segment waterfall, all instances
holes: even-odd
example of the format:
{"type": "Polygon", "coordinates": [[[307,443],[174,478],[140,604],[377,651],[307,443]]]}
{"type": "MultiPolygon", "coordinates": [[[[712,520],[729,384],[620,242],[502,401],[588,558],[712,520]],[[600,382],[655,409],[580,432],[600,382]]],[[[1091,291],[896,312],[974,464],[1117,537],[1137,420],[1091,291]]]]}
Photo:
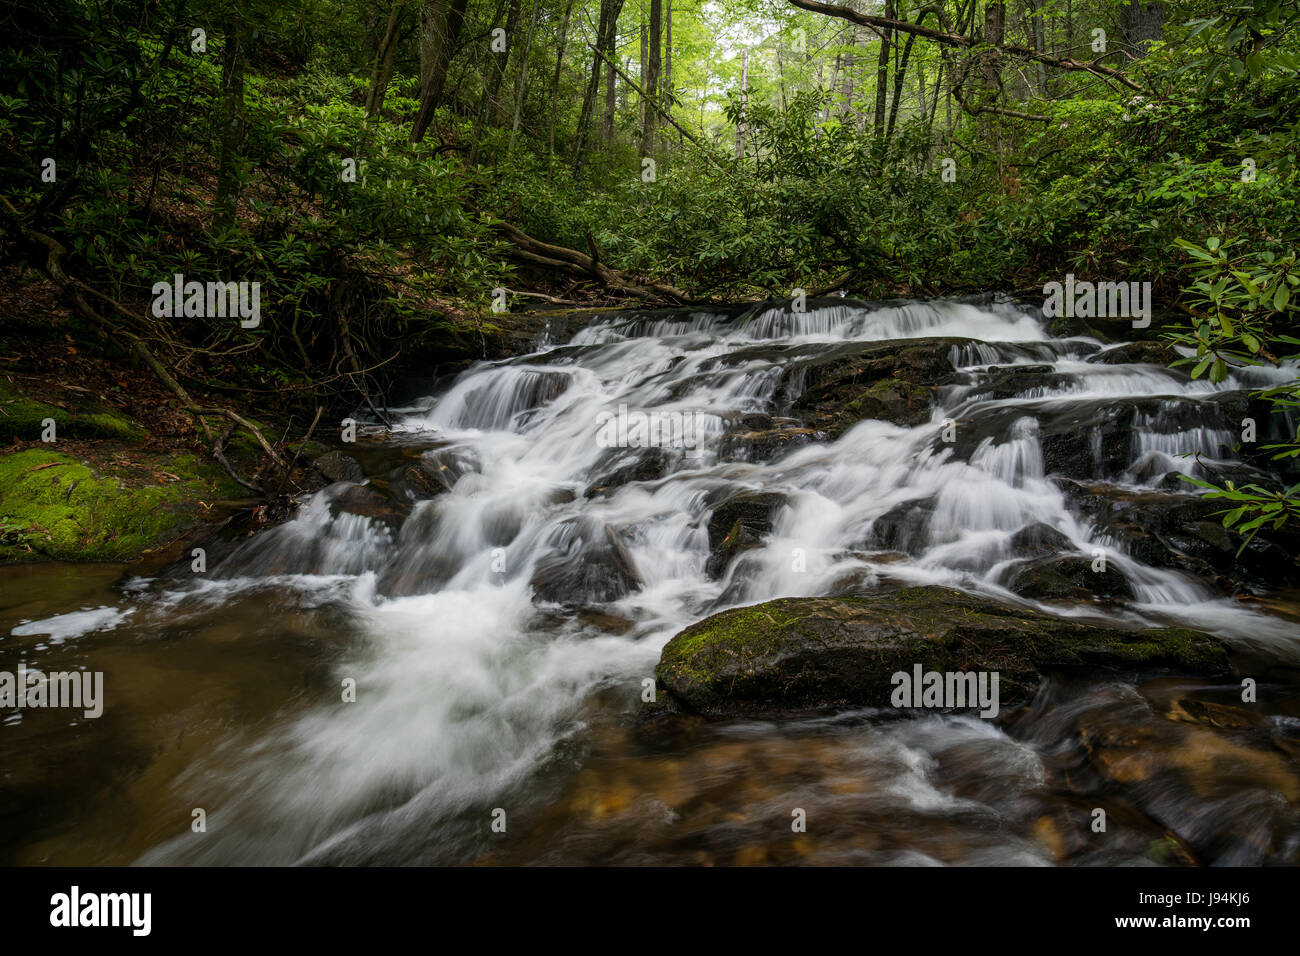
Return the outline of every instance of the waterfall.
{"type": "Polygon", "coordinates": [[[337,601],[363,636],[333,666],[339,681],[355,680],[357,701],[310,707],[243,755],[250,768],[227,799],[227,826],[200,843],[178,839],[159,845],[144,861],[345,862],[397,857],[412,821],[424,821],[446,840],[481,849],[484,838],[465,821],[533,783],[540,768],[570,759],[585,726],[584,701],[607,691],[633,702],[665,642],[681,628],[714,611],[782,596],[833,594],[912,583],[940,583],[1016,601],[1009,584],[1029,560],[1024,542],[1050,538],[1060,552],[1091,562],[1102,556],[1128,583],[1129,599],[1076,605],[1039,604],[1056,613],[1213,626],[1226,639],[1295,649],[1294,626],[1242,608],[1183,570],[1149,565],[1081,503],[1070,482],[1105,481],[1108,495],[1193,494],[1176,479],[1232,460],[1236,429],[1230,404],[1274,376],[1246,369],[1213,386],[1158,365],[1114,363],[1096,340],[1050,337],[1036,312],[1008,302],[844,302],[802,311],[774,304],[715,312],[684,310],[601,315],[566,343],[542,342],[531,356],[476,364],[439,393],[411,402],[384,437],[442,483],[395,520],[339,506],[346,483],[320,491],[293,520],[243,543],[202,587],[169,586],[141,599],[182,617],[195,604],[263,585],[270,574],[311,601],[337,601]],[[952,366],[950,379],[934,389],[929,418],[911,425],[864,419],[837,436],[809,434],[795,405],[820,376],[827,355],[851,356],[870,342],[931,346],[952,366]],[[710,574],[710,520],[721,505],[743,496],[772,495],[769,529],[725,568],[710,574]],[[640,415],[703,415],[702,446],[599,441],[599,423],[622,406],[640,415]],[[734,453],[737,434],[781,442],[760,452],[734,453]]]}

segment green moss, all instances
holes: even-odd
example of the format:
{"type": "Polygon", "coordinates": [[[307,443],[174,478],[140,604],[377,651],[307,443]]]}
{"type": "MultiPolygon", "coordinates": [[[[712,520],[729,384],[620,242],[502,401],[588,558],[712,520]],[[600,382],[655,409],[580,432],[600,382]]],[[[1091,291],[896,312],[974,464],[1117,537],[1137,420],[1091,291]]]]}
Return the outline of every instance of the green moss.
{"type": "Polygon", "coordinates": [[[54,420],[56,438],[86,439],[111,439],[126,442],[144,441],[148,433],[124,415],[94,403],[80,401],[70,410],[27,398],[4,381],[0,379],[0,443],[10,444],[15,438],[27,441],[38,441],[42,439],[47,420],[54,420]]]}
{"type": "Polygon", "coordinates": [[[657,671],[658,682],[685,708],[708,716],[850,704],[887,704],[892,674],[921,662],[928,670],[998,672],[1004,701],[1029,699],[1043,672],[1052,670],[1171,669],[1209,675],[1229,671],[1225,646],[1205,633],[1179,628],[1130,631],[1067,620],[969,595],[949,588],[929,586],[906,588],[884,594],[843,598],[786,598],[720,613],[686,628],[665,645],[657,671]]]}
{"type": "Polygon", "coordinates": [[[198,501],[224,494],[229,490],[211,476],[202,474],[192,457],[166,460],[166,467],[183,480],[142,487],[126,487],[117,475],[101,475],[87,465],[62,453],[33,449],[0,456],[0,560],[25,559],[35,555],[62,559],[127,560],[173,540],[197,523],[198,501]]]}

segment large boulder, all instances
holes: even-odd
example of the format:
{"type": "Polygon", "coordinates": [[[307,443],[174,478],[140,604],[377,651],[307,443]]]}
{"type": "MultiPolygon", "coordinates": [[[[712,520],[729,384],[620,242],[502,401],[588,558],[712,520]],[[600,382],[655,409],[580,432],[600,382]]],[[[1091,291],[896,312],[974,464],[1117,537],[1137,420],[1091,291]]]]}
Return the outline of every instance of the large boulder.
{"type": "Polygon", "coordinates": [[[1074,507],[1084,513],[1098,529],[1115,540],[1136,559],[1146,564],[1182,571],[1214,584],[1226,592],[1254,592],[1262,588],[1292,586],[1300,583],[1300,536],[1295,530],[1264,528],[1243,548],[1243,537],[1223,528],[1221,512],[1228,506],[1222,501],[1197,495],[1152,491],[1139,491],[1100,482],[1080,482],[1058,477],[1056,484],[1064,491],[1074,507]]]}
{"type": "Polygon", "coordinates": [[[937,338],[915,341],[878,343],[866,346],[857,345],[829,350],[814,360],[795,363],[794,371],[802,378],[803,389],[793,404],[794,411],[811,427],[836,437],[858,422],[867,419],[878,419],[902,425],[918,425],[929,419],[931,402],[935,388],[952,381],[954,369],[951,359],[953,347],[968,342],[964,339],[937,338]]]}
{"type": "Polygon", "coordinates": [[[1174,628],[1128,631],[1062,619],[938,586],[908,588],[880,595],[838,598],[788,598],[722,612],[684,629],[664,647],[657,670],[658,683],[682,709],[709,717],[790,713],[827,708],[889,705],[895,672],[912,672],[915,664],[936,672],[980,671],[997,672],[1002,703],[1027,700],[1047,671],[1102,667],[1145,671],[1174,670],[1205,676],[1227,674],[1229,666],[1225,645],[1206,633],[1174,628]]]}

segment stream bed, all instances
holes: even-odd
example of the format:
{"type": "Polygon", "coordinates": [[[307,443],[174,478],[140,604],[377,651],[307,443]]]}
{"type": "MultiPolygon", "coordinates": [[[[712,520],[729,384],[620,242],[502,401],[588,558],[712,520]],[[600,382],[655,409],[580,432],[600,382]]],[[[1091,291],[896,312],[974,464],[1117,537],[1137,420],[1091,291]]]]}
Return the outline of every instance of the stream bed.
{"type": "MultiPolygon", "coordinates": [[[[355,472],[310,497],[292,520],[243,541],[213,542],[205,574],[182,565],[147,576],[120,566],[44,564],[0,568],[0,667],[104,673],[103,716],[53,709],[0,710],[0,862],[11,864],[488,864],[1243,865],[1300,863],[1300,600],[1289,542],[1262,538],[1241,556],[1182,475],[1219,480],[1259,480],[1259,462],[1238,451],[1242,418],[1260,415],[1249,391],[1294,379],[1297,369],[1241,369],[1214,386],[1166,366],[1155,343],[1118,344],[1050,331],[1034,310],[991,297],[974,301],[765,303],[727,309],[605,313],[565,340],[539,340],[536,352],[418,381],[388,429],[371,421],[336,458],[355,472]],[[665,644],[684,627],[719,611],[782,597],[865,594],[936,583],[1061,616],[1136,626],[1178,625],[1208,631],[1233,649],[1233,678],[1105,672],[1052,677],[1027,701],[988,721],[970,713],[831,708],[769,719],[646,719],[642,696],[665,644]],[[741,550],[719,540],[713,516],[738,501],[761,502],[763,529],[741,550]],[[1255,680],[1257,700],[1243,702],[1241,677],[1255,680]]],[[[1295,424],[1259,418],[1260,444],[1295,424]]]]}

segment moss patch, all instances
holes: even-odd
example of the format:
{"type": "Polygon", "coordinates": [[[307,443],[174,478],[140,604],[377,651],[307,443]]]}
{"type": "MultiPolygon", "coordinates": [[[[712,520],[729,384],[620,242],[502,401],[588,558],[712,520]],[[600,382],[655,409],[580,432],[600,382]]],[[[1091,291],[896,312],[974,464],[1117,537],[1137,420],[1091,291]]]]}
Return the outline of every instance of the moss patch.
{"type": "Polygon", "coordinates": [[[127,442],[140,442],[147,438],[146,431],[120,413],[93,402],[79,401],[66,408],[27,398],[3,380],[0,380],[0,443],[7,444],[15,440],[38,441],[42,439],[48,420],[53,420],[56,439],[109,439],[127,442]]]}
{"type": "Polygon", "coordinates": [[[1007,702],[1030,697],[1045,671],[1072,669],[1168,669],[1214,676],[1228,671],[1225,646],[1202,632],[1172,628],[1131,631],[1085,624],[1001,604],[942,587],[913,587],[882,595],[846,598],[788,598],[719,613],[682,631],[665,646],[657,671],[659,683],[686,709],[711,717],[763,712],[787,712],[836,706],[887,705],[893,688],[891,674],[921,664],[927,672],[992,671],[1000,674],[1002,699],[1007,702]]]}
{"type": "Polygon", "coordinates": [[[44,557],[78,560],[128,560],[170,542],[196,525],[203,510],[200,501],[229,496],[235,491],[213,468],[201,468],[192,455],[161,458],[151,466],[123,466],[97,470],[61,452],[32,449],[0,456],[0,560],[9,561],[44,557]]]}

